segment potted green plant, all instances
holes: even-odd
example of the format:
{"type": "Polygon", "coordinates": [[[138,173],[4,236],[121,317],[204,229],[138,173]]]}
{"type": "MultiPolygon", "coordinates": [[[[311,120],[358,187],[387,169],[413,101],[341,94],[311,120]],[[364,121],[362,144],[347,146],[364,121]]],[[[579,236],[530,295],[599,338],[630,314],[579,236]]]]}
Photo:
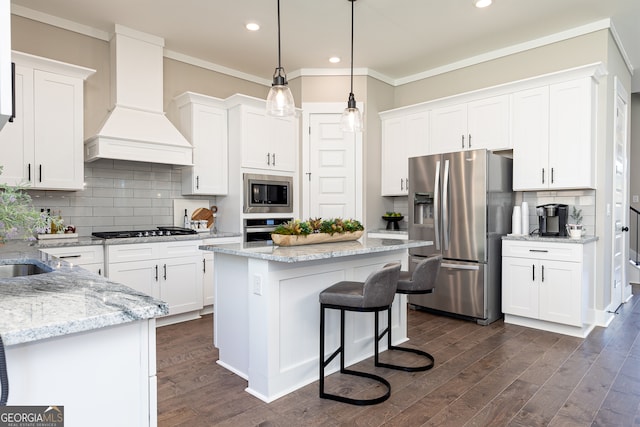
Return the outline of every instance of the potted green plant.
{"type": "Polygon", "coordinates": [[[582,216],[582,210],[577,208],[573,205],[571,214],[569,215],[572,221],[571,223],[567,224],[566,228],[568,233],[570,237],[576,239],[581,238],[585,230],[582,224],[583,217],[582,216]]]}
{"type": "MultiPolygon", "coordinates": [[[[46,226],[46,221],[44,216],[33,208],[32,203],[32,199],[26,191],[24,185],[12,186],[5,184],[0,184],[0,244],[9,239],[14,239],[19,238],[30,239],[34,239],[34,232],[43,232],[46,226]]],[[[0,176],[2,173],[2,166],[0,166],[0,176]]]]}

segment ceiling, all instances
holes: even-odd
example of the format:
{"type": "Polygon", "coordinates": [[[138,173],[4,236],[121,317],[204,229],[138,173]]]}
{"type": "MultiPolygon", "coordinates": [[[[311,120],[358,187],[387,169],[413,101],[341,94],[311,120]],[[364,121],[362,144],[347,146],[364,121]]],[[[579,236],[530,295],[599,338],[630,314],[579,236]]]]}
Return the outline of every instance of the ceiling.
{"type": "MultiPolygon", "coordinates": [[[[484,9],[476,9],[470,0],[357,0],[355,6],[354,68],[372,73],[393,84],[409,81],[422,73],[442,69],[472,57],[489,58],[529,41],[549,37],[553,40],[607,25],[609,18],[634,70],[640,67],[640,0],[495,0],[493,5],[484,9]]],[[[277,27],[276,0],[41,0],[11,0],[13,14],[41,19],[63,23],[67,20],[106,33],[112,33],[115,23],[164,38],[166,49],[242,73],[268,85],[277,63],[277,27]],[[243,25],[253,20],[262,26],[258,32],[248,32],[243,25]]],[[[351,2],[347,0],[281,0],[281,29],[282,65],[290,76],[322,69],[324,73],[349,68],[350,42],[351,2]],[[329,64],[328,58],[335,55],[343,58],[340,64],[329,64]]],[[[640,91],[640,79],[636,72],[633,91],[640,91]]]]}

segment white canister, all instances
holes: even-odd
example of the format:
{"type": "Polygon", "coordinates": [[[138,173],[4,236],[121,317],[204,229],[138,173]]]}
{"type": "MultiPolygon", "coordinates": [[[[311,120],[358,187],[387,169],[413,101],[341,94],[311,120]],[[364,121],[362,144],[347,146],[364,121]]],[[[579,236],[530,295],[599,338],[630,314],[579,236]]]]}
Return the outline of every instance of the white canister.
{"type": "Polygon", "coordinates": [[[517,235],[521,235],[522,233],[522,211],[520,206],[514,206],[512,217],[512,234],[517,235]]]}
{"type": "Polygon", "coordinates": [[[522,226],[521,231],[524,235],[529,233],[529,212],[528,203],[526,202],[522,202],[521,211],[522,217],[521,222],[522,220],[522,226]]]}

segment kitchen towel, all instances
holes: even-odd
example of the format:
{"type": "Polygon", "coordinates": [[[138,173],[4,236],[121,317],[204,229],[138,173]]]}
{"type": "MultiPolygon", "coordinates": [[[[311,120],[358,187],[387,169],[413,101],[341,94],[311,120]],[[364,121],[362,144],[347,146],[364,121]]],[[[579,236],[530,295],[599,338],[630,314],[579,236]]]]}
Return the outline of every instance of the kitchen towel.
{"type": "Polygon", "coordinates": [[[522,228],[521,230],[522,234],[528,234],[529,232],[529,212],[528,203],[526,202],[522,202],[521,210],[522,218],[522,228]]]}
{"type": "Polygon", "coordinates": [[[522,233],[522,211],[520,206],[514,206],[513,210],[512,219],[512,234],[517,235],[521,235],[522,233]]]}

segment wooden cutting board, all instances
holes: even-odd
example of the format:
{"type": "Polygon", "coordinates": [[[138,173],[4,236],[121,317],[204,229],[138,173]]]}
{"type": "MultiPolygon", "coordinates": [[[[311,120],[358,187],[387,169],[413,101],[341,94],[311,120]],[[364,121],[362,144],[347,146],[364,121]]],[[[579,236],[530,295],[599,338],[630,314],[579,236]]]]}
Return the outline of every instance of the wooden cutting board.
{"type": "Polygon", "coordinates": [[[191,219],[200,221],[201,220],[206,220],[209,228],[213,221],[213,214],[211,210],[207,208],[196,208],[192,214],[191,219]]]}

